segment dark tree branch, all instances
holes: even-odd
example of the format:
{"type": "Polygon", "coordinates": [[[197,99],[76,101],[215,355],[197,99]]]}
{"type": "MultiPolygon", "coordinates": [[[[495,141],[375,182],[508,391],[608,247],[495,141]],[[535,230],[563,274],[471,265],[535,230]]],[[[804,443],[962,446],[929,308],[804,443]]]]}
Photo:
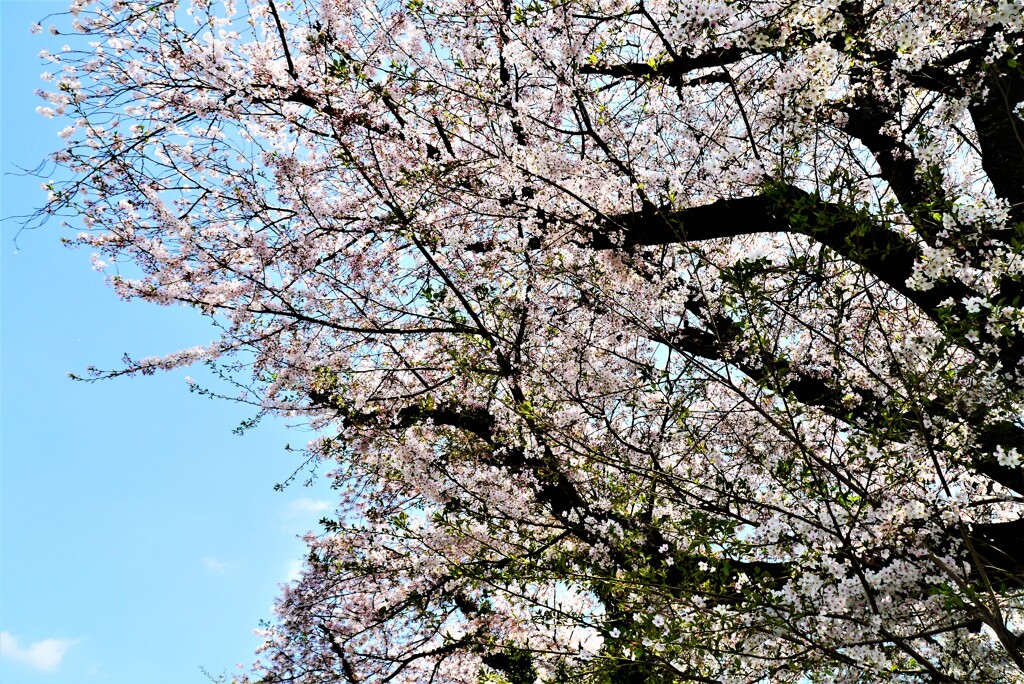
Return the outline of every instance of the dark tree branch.
{"type": "Polygon", "coordinates": [[[1024,587],[1024,519],[1014,521],[974,525],[969,532],[969,541],[975,552],[982,562],[984,570],[990,581],[999,584],[1000,591],[1015,590],[1024,587]]]}
{"type": "Polygon", "coordinates": [[[711,204],[679,210],[653,210],[617,215],[591,232],[591,247],[601,250],[712,240],[768,232],[802,233],[828,247],[841,256],[859,265],[914,303],[927,315],[944,325],[941,304],[950,298],[955,304],[978,293],[957,280],[947,279],[924,291],[913,289],[906,284],[922,251],[906,237],[881,225],[869,214],[824,201],[796,187],[787,186],[778,191],[750,197],[719,200],[711,204]]]}
{"type": "MultiPolygon", "coordinates": [[[[833,417],[849,422],[859,421],[865,423],[879,421],[884,413],[884,400],[869,389],[852,386],[847,392],[822,378],[811,375],[764,351],[751,355],[737,346],[741,338],[741,327],[724,316],[715,321],[715,333],[698,328],[686,327],[650,336],[652,340],[666,345],[676,351],[730,364],[757,382],[769,385],[782,394],[791,396],[802,404],[818,407],[833,417]],[[845,398],[848,392],[856,396],[856,401],[849,401],[845,398]]],[[[900,428],[906,428],[900,419],[900,428]]]]}
{"type": "MultiPolygon", "coordinates": [[[[1024,221],[1024,123],[1016,108],[1024,99],[1024,74],[1019,66],[1010,68],[1007,57],[988,68],[983,81],[986,92],[970,104],[968,109],[973,121],[982,153],[982,165],[996,193],[1011,204],[1011,223],[1019,224],[1024,221]]],[[[1018,236],[1024,235],[1024,227],[1015,227],[1018,236]]]]}
{"type": "MultiPolygon", "coordinates": [[[[613,520],[625,528],[636,528],[637,521],[594,511],[572,481],[554,466],[555,459],[548,448],[546,457],[527,457],[524,449],[513,446],[500,449],[493,432],[494,420],[486,410],[462,408],[452,405],[430,408],[410,406],[399,411],[396,419],[383,413],[345,411],[323,394],[310,394],[315,404],[338,410],[344,423],[356,426],[400,430],[427,422],[457,428],[479,437],[490,447],[482,463],[506,468],[511,472],[530,472],[537,482],[535,498],[573,535],[590,545],[609,542],[579,519],[590,516],[595,522],[602,519],[613,520]]],[[[665,589],[681,596],[701,594],[713,605],[734,605],[750,598],[734,586],[741,573],[759,582],[761,587],[776,590],[785,585],[792,573],[789,563],[716,558],[679,552],[653,527],[648,530],[641,554],[651,566],[663,574],[665,589]]],[[[982,560],[989,580],[998,582],[1000,590],[1018,589],[1024,580],[1024,520],[976,525],[968,530],[966,540],[982,560]]],[[[714,359],[727,360],[720,339],[708,332],[691,328],[674,337],[671,343],[688,352],[714,359]]],[[[809,404],[829,407],[834,390],[822,381],[821,386],[803,377],[785,385],[799,399],[802,394],[809,404]],[[824,398],[816,401],[814,391],[824,398]]],[[[978,471],[1010,486],[1015,483],[1024,494],[1021,471],[987,462],[976,466],[978,471]]],[[[996,432],[987,433],[994,444],[1007,444],[1005,440],[1024,437],[1024,430],[1009,424],[1001,424],[996,432]]],[[[614,544],[607,544],[618,567],[630,568],[637,553],[616,549],[614,544]]],[[[971,581],[982,581],[974,570],[971,581]]]]}
{"type": "Polygon", "coordinates": [[[758,52],[748,48],[715,48],[707,52],[695,55],[683,54],[674,59],[669,59],[654,65],[646,63],[594,64],[579,65],[579,72],[583,74],[635,79],[664,79],[674,86],[683,84],[683,77],[696,70],[714,68],[720,68],[724,65],[735,63],[749,56],[759,54],[758,52]]]}
{"type": "MultiPolygon", "coordinates": [[[[807,374],[763,350],[754,356],[738,349],[742,329],[737,323],[721,316],[716,318],[714,333],[699,328],[689,327],[652,334],[649,338],[679,352],[730,364],[755,381],[770,384],[776,391],[791,396],[802,404],[819,408],[829,415],[845,422],[877,425],[882,420],[895,439],[908,439],[916,426],[914,417],[907,414],[896,415],[886,409],[884,399],[868,389],[859,387],[841,388],[826,379],[807,374]],[[857,400],[851,403],[846,400],[847,391],[853,393],[857,400]]],[[[1024,469],[999,464],[991,455],[998,446],[1024,445],[1024,429],[1008,422],[986,424],[979,430],[978,449],[973,455],[970,466],[976,472],[1019,494],[1024,494],[1024,469]]],[[[957,406],[954,397],[946,401],[934,401],[929,403],[929,414],[956,419],[957,406]]],[[[1024,544],[1021,544],[1020,563],[1024,569],[1024,544]]],[[[976,422],[982,424],[985,418],[978,416],[976,422]]]]}
{"type": "Polygon", "coordinates": [[[286,61],[287,65],[287,69],[289,74],[293,80],[297,78],[297,75],[288,44],[284,27],[275,4],[273,0],[268,0],[268,5],[276,26],[286,61]]]}
{"type": "Polygon", "coordinates": [[[877,164],[882,178],[889,186],[918,231],[929,243],[933,243],[943,225],[932,217],[932,210],[945,199],[938,183],[929,181],[911,147],[901,139],[885,132],[886,125],[896,120],[896,112],[873,94],[862,94],[843,110],[848,118],[843,130],[860,141],[872,154],[877,164]]]}

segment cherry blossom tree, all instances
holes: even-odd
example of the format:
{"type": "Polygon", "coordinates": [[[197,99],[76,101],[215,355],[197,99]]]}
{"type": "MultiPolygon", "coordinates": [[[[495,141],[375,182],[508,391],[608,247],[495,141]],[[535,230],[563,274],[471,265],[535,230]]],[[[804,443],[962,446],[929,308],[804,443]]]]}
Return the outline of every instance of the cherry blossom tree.
{"type": "Polygon", "coordinates": [[[1024,364],[1024,6],[1020,0],[310,0],[76,1],[60,30],[87,34],[90,50],[54,49],[42,115],[68,118],[46,215],[71,215],[86,230],[69,242],[87,247],[120,297],[196,307],[218,327],[214,343],[166,357],[131,360],[98,378],[207,362],[232,375],[261,414],[299,416],[318,431],[307,452],[333,479],[339,508],[314,536],[302,578],[285,588],[249,682],[1024,682],[1024,364]]]}

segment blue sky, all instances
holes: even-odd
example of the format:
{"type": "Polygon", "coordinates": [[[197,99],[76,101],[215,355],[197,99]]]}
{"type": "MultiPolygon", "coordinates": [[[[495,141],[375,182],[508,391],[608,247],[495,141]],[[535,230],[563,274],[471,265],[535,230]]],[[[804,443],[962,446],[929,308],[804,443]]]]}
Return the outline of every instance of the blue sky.
{"type": "Polygon", "coordinates": [[[26,214],[45,199],[37,179],[16,176],[18,167],[33,167],[59,144],[56,132],[66,123],[36,116],[40,50],[61,46],[63,38],[29,34],[29,26],[65,4],[43,0],[0,0],[0,84],[0,168],[3,172],[0,235],[0,391],[0,682],[7,684],[183,684],[208,681],[199,668],[216,675],[251,661],[259,640],[253,633],[304,550],[298,536],[315,527],[332,497],[322,477],[312,489],[294,485],[279,493],[272,489],[298,466],[300,455],[285,452],[284,445],[302,446],[311,434],[270,420],[239,438],[231,430],[252,414],[243,407],[190,394],[184,376],[205,377],[201,369],[90,384],[73,382],[65,376],[89,366],[114,367],[125,351],[138,358],[207,342],[215,335],[203,319],[191,311],[120,302],[90,267],[89,253],[61,247],[59,225],[18,233],[19,224],[8,217],[26,214]]]}

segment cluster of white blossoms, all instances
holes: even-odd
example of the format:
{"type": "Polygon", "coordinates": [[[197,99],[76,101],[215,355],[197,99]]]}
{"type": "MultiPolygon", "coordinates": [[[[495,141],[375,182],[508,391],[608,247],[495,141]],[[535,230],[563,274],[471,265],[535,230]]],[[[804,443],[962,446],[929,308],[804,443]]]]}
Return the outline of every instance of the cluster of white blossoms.
{"type": "Polygon", "coordinates": [[[996,447],[993,455],[998,463],[1001,465],[1013,468],[1019,468],[1022,462],[1020,454],[1015,446],[1006,451],[1001,445],[996,447]]]}

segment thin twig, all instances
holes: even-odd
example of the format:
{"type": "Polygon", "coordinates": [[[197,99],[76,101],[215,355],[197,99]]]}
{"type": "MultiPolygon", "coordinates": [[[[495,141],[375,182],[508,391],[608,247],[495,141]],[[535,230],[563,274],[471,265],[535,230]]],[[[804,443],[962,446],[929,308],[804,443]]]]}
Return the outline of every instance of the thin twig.
{"type": "Polygon", "coordinates": [[[283,25],[276,7],[274,0],[268,0],[269,7],[272,15],[275,21],[278,32],[282,45],[288,68],[288,72],[293,79],[297,79],[297,75],[291,55],[289,50],[283,25]]]}

